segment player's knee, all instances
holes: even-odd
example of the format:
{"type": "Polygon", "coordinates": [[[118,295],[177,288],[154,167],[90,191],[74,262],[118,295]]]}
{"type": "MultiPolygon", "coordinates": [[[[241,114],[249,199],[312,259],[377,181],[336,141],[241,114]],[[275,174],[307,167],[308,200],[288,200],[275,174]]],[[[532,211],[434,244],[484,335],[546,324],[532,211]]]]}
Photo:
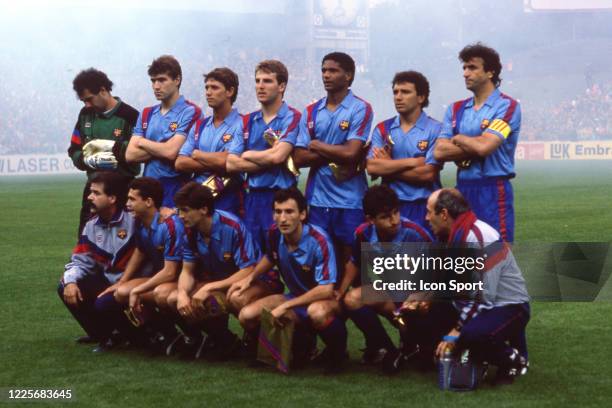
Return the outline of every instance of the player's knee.
{"type": "Polygon", "coordinates": [[[114,294],[115,300],[119,303],[123,304],[128,302],[131,289],[130,287],[122,285],[118,287],[114,294]]]}
{"type": "Polygon", "coordinates": [[[347,293],[343,300],[344,305],[347,309],[351,311],[356,310],[362,307],[363,303],[361,297],[361,292],[360,288],[355,288],[347,293]]]}
{"type": "Polygon", "coordinates": [[[59,282],[57,289],[58,296],[59,296],[62,301],[64,301],[64,286],[63,282],[59,282]]]}
{"type": "Polygon", "coordinates": [[[247,304],[248,302],[248,297],[244,295],[246,294],[244,292],[238,295],[235,291],[228,299],[228,302],[231,309],[237,312],[241,311],[247,304]]]}
{"type": "Polygon", "coordinates": [[[257,325],[259,321],[259,308],[254,305],[247,305],[240,310],[238,317],[238,319],[243,328],[248,329],[246,330],[254,329],[257,325]]]}
{"type": "Polygon", "coordinates": [[[175,290],[174,290],[167,296],[166,301],[168,308],[175,310],[176,310],[177,304],[178,292],[175,290]]]}
{"type": "Polygon", "coordinates": [[[325,326],[333,317],[333,312],[331,308],[326,303],[320,302],[316,302],[308,305],[307,312],[309,317],[312,323],[315,328],[320,328],[325,326]]]}
{"type": "Polygon", "coordinates": [[[160,285],[155,288],[153,292],[153,295],[155,303],[160,307],[167,307],[167,299],[171,291],[167,288],[166,288],[162,285],[160,285]]]}

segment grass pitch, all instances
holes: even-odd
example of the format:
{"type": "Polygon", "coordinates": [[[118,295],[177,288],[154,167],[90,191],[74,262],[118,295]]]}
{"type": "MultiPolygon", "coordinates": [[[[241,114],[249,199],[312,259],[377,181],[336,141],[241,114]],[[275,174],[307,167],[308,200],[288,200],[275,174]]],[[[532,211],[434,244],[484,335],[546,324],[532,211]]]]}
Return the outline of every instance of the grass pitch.
{"type": "MultiPolygon", "coordinates": [[[[5,396],[8,388],[71,389],[75,399],[70,406],[99,407],[204,406],[429,406],[459,405],[463,407],[504,406],[608,406],[612,404],[611,325],[612,303],[534,303],[528,331],[531,371],[512,386],[496,388],[486,385],[476,392],[463,394],[439,392],[435,374],[423,374],[407,370],[392,378],[384,377],[376,370],[358,365],[359,349],[363,342],[358,331],[349,322],[351,363],[344,375],[327,376],[313,368],[286,376],[269,369],[251,369],[241,361],[225,363],[184,362],[169,358],[151,358],[142,353],[122,351],[93,355],[90,346],[74,344],[72,340],[82,332],[57,297],[56,286],[75,241],[83,177],[19,178],[0,179],[0,228],[3,238],[0,242],[2,284],[0,339],[0,388],[5,396]]],[[[612,196],[612,162],[520,162],[514,183],[518,241],[610,241],[612,222],[610,203],[612,196]]],[[[444,171],[444,185],[453,185],[452,168],[444,171]]],[[[7,402],[3,394],[0,403],[7,402]]]]}

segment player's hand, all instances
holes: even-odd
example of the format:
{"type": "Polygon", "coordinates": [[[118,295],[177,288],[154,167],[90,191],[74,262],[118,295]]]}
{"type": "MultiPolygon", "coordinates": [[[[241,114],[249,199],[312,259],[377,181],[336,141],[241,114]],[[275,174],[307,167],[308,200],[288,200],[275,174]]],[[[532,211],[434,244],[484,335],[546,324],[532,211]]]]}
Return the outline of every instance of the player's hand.
{"type": "Polygon", "coordinates": [[[392,158],[388,149],[382,148],[373,148],[373,158],[378,159],[385,159],[389,160],[392,159],[392,158]]]}
{"type": "Polygon", "coordinates": [[[239,296],[246,290],[251,286],[253,280],[252,276],[247,276],[241,280],[236,282],[232,284],[228,290],[227,295],[228,300],[232,295],[235,291],[235,296],[239,296]]]}
{"type": "Polygon", "coordinates": [[[175,214],[176,214],[176,209],[167,207],[161,207],[160,210],[160,215],[165,219],[169,218],[170,217],[175,214]]]}
{"type": "MultiPolygon", "coordinates": [[[[435,352],[435,357],[439,359],[443,357],[444,353],[447,348],[453,350],[456,345],[456,341],[446,341],[442,340],[438,345],[435,352]]],[[[448,334],[447,336],[450,337],[458,338],[460,334],[458,330],[453,328],[448,334]]]]}
{"type": "Polygon", "coordinates": [[[445,350],[449,349],[453,350],[455,346],[455,342],[451,342],[441,341],[438,345],[435,352],[435,358],[439,360],[440,359],[444,356],[444,354],[445,350]]]}
{"type": "Polygon", "coordinates": [[[416,311],[418,308],[418,304],[419,302],[415,300],[406,300],[402,305],[400,308],[401,313],[402,312],[407,311],[416,311]]]}
{"type": "Polygon", "coordinates": [[[244,152],[239,156],[243,159],[246,160],[250,160],[253,154],[252,155],[252,150],[248,150],[244,152]]]}
{"type": "Polygon", "coordinates": [[[84,164],[90,168],[96,170],[112,170],[117,168],[118,163],[113,153],[109,152],[101,152],[89,156],[83,159],[84,164]]]}
{"type": "Polygon", "coordinates": [[[316,152],[320,147],[320,146],[324,143],[318,140],[312,140],[309,144],[308,146],[309,150],[314,151],[316,152]]]}
{"type": "Polygon", "coordinates": [[[98,298],[102,297],[109,293],[114,293],[118,287],[122,282],[118,282],[110,286],[100,293],[97,297],[98,298]]]}
{"type": "Polygon", "coordinates": [[[348,292],[348,288],[344,290],[334,290],[333,295],[334,295],[334,299],[339,302],[342,302],[348,292]]]}
{"type": "Polygon", "coordinates": [[[207,298],[211,296],[209,288],[205,284],[193,295],[192,300],[192,307],[196,313],[203,310],[205,306],[205,302],[207,298]]]}
{"type": "Polygon", "coordinates": [[[82,294],[77,284],[75,283],[68,283],[64,288],[63,299],[71,306],[77,306],[79,302],[82,302],[83,300],[82,294]]]}
{"type": "Polygon", "coordinates": [[[428,301],[414,300],[409,299],[404,302],[400,308],[400,311],[419,312],[424,314],[428,312],[431,304],[432,303],[428,301]]]}
{"type": "Polygon", "coordinates": [[[287,308],[283,303],[275,308],[271,311],[271,314],[274,319],[276,323],[282,326],[282,319],[288,309],[287,308]]]}
{"type": "Polygon", "coordinates": [[[184,293],[179,293],[179,294],[177,298],[177,310],[179,314],[180,315],[185,318],[191,316],[193,312],[192,307],[192,302],[189,296],[184,293]]]}
{"type": "Polygon", "coordinates": [[[129,305],[130,309],[131,309],[138,313],[141,311],[140,294],[138,291],[133,290],[130,292],[129,299],[129,305]]]}
{"type": "Polygon", "coordinates": [[[203,153],[198,149],[194,149],[191,155],[191,158],[195,160],[202,159],[203,153]]]}

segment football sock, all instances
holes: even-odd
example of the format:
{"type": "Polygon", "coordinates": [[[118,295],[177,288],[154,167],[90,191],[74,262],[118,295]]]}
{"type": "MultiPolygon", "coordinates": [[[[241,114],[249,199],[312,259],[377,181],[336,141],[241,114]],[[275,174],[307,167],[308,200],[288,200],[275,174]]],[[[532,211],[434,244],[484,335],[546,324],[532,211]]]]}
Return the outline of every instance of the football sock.
{"type": "Polygon", "coordinates": [[[345,323],[342,319],[336,318],[334,317],[330,323],[323,329],[319,331],[319,334],[331,352],[338,355],[342,354],[346,351],[347,343],[347,331],[345,323]]]}
{"type": "Polygon", "coordinates": [[[356,310],[348,312],[348,314],[351,319],[364,335],[366,342],[366,346],[368,349],[375,350],[382,348],[389,350],[396,349],[383,326],[376,312],[371,308],[367,306],[364,306],[356,310]]]}

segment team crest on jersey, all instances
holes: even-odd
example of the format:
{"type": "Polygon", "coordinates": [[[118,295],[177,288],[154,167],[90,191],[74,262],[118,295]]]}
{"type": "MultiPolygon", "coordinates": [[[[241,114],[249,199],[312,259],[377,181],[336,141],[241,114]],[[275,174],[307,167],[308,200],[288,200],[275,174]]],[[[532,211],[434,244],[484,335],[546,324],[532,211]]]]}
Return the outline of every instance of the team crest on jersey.
{"type": "Polygon", "coordinates": [[[146,130],[148,126],[148,122],[143,122],[142,125],[142,129],[145,130],[146,130]]]}
{"type": "Polygon", "coordinates": [[[91,126],[91,122],[86,122],[84,126],[86,128],[91,128],[92,124],[91,126]]]}
{"type": "Polygon", "coordinates": [[[342,121],[341,121],[339,126],[342,131],[346,131],[349,127],[350,125],[349,121],[344,120],[342,121]]]}
{"type": "Polygon", "coordinates": [[[101,235],[96,235],[96,243],[100,244],[100,242],[101,244],[103,240],[103,236],[101,235]]]}
{"type": "Polygon", "coordinates": [[[113,133],[115,137],[120,137],[122,133],[122,130],[118,128],[114,129],[113,133]]]}
{"type": "Polygon", "coordinates": [[[127,231],[124,229],[120,229],[117,233],[117,237],[123,240],[124,239],[127,237],[127,231]]]}
{"type": "Polygon", "coordinates": [[[232,256],[231,252],[226,252],[223,254],[223,258],[225,262],[227,262],[231,260],[232,256]]]}
{"type": "Polygon", "coordinates": [[[314,127],[314,123],[313,121],[309,121],[307,124],[308,129],[312,130],[314,127]]]}
{"type": "Polygon", "coordinates": [[[178,123],[176,122],[171,122],[169,126],[169,129],[173,132],[175,132],[178,126],[178,123]]]}
{"type": "Polygon", "coordinates": [[[228,133],[227,133],[222,136],[222,141],[225,143],[227,143],[232,140],[232,135],[228,133]]]}
{"type": "Polygon", "coordinates": [[[427,148],[429,143],[428,140],[420,140],[417,144],[418,149],[422,151],[425,151],[427,148]]]}
{"type": "Polygon", "coordinates": [[[310,273],[311,269],[309,265],[302,265],[302,267],[301,268],[304,273],[310,273]]]}
{"type": "Polygon", "coordinates": [[[487,128],[489,126],[490,122],[488,119],[483,119],[480,126],[481,130],[483,130],[487,128]]]}

